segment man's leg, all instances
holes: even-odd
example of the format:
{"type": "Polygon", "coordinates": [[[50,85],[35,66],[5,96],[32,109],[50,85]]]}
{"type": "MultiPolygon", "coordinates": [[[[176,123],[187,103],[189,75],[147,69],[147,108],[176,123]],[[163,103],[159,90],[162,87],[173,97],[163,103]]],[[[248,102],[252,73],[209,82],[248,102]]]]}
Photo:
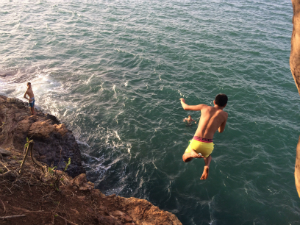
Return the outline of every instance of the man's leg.
{"type": "Polygon", "coordinates": [[[208,176],[209,172],[209,169],[210,163],[212,159],[211,155],[210,154],[207,158],[203,158],[205,163],[205,164],[202,176],[201,176],[200,180],[206,180],[208,176]]]}
{"type": "Polygon", "coordinates": [[[30,109],[31,115],[35,115],[36,114],[34,108],[35,107],[30,107],[30,109]]]}
{"type": "Polygon", "coordinates": [[[194,150],[189,151],[191,152],[185,152],[182,157],[182,158],[184,162],[188,162],[192,160],[194,158],[202,158],[204,157],[200,155],[194,150]]]}

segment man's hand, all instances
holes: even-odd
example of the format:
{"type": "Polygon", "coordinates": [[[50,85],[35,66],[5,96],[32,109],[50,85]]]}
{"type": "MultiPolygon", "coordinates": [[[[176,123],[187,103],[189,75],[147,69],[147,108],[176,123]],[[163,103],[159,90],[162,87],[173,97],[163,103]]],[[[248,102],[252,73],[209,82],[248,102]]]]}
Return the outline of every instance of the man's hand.
{"type": "Polygon", "coordinates": [[[182,107],[184,110],[196,111],[200,111],[207,105],[202,104],[196,105],[188,105],[185,103],[185,99],[184,98],[180,98],[181,103],[182,107]]]}
{"type": "Polygon", "coordinates": [[[186,110],[187,103],[186,105],[185,100],[184,98],[180,98],[181,104],[184,110],[186,110]]]}

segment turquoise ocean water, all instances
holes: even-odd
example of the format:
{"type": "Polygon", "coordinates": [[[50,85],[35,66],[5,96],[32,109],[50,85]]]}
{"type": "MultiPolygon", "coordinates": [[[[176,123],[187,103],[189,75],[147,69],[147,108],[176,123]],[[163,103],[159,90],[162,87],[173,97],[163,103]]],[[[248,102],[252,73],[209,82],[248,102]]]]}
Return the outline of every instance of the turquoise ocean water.
{"type": "Polygon", "coordinates": [[[0,1],[0,94],[21,98],[26,88],[26,81],[32,81],[37,106],[55,115],[71,129],[79,143],[88,177],[104,193],[146,199],[162,209],[174,213],[183,224],[241,225],[276,224],[300,224],[300,202],[295,189],[293,172],[295,159],[295,150],[299,134],[299,113],[300,99],[289,69],[290,40],[292,29],[292,6],[290,1],[251,0],[237,1],[206,0],[202,1],[190,0],[180,1],[176,0],[154,1],[138,0],[100,1],[0,1]],[[198,159],[186,164],[182,162],[181,157],[197,126],[187,127],[181,120],[190,113],[194,119],[201,117],[199,112],[186,112],[181,107],[179,98],[183,96],[188,104],[212,104],[215,95],[221,92],[228,94],[229,100],[226,110],[230,116],[224,133],[214,135],[215,147],[208,180],[200,181],[204,163],[198,159]]]}

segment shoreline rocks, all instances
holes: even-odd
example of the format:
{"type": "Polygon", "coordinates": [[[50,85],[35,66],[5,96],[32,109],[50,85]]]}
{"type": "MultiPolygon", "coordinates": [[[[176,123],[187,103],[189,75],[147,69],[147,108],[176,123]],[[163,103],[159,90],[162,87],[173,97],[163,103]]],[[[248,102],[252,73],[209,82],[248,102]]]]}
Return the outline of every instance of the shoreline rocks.
{"type": "Polygon", "coordinates": [[[80,174],[86,172],[82,165],[81,158],[81,154],[77,143],[71,131],[67,129],[65,125],[59,122],[59,120],[54,116],[38,111],[36,115],[30,115],[29,111],[28,104],[16,98],[8,98],[4,96],[0,96],[0,124],[2,124],[0,131],[0,145],[6,148],[10,148],[22,151],[26,142],[26,138],[33,140],[34,144],[33,151],[36,159],[50,167],[55,167],[59,170],[63,170],[70,157],[71,163],[66,172],[72,177],[78,176],[80,174]]]}
{"type": "MultiPolygon", "coordinates": [[[[12,224],[47,224],[63,224],[76,222],[78,224],[137,224],[152,224],[181,225],[181,223],[175,215],[171,213],[160,209],[144,199],[130,198],[126,198],[114,195],[106,196],[97,189],[94,189],[94,184],[88,181],[81,160],[81,154],[76,141],[71,131],[55,117],[37,110],[37,115],[32,116],[29,111],[28,104],[18,99],[5,97],[0,95],[0,156],[2,168],[0,168],[3,181],[0,186],[1,195],[4,196],[3,201],[10,213],[19,214],[19,210],[23,210],[24,218],[17,218],[11,219],[12,224]],[[34,142],[33,150],[34,158],[52,168],[55,166],[55,170],[49,171],[45,173],[32,164],[32,160],[26,160],[22,174],[17,173],[24,154],[24,146],[28,138],[34,142]],[[63,171],[69,158],[71,158],[71,163],[68,167],[66,174],[63,171]],[[40,213],[35,217],[31,214],[27,218],[25,213],[30,213],[37,211],[40,213]],[[49,196],[57,201],[47,201],[49,196]],[[55,173],[58,179],[48,174],[55,173]],[[12,187],[10,189],[4,188],[5,184],[12,187]],[[18,185],[11,183],[16,181],[18,185]],[[58,206],[55,202],[59,202],[58,206]],[[31,208],[27,207],[31,204],[31,208]]],[[[0,210],[1,217],[6,214],[0,210]]]]}

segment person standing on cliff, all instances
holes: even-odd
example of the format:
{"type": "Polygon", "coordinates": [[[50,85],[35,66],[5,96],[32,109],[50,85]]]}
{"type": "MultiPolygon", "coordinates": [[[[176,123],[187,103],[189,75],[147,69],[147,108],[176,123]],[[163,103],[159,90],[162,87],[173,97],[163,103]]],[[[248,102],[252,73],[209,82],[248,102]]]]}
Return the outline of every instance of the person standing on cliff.
{"type": "Polygon", "coordinates": [[[203,158],[205,163],[203,173],[200,180],[205,180],[208,176],[210,163],[212,159],[211,154],[214,148],[213,139],[214,134],[218,130],[220,134],[224,131],[228,116],[228,113],[223,110],[227,104],[228,98],[225,94],[218,94],[215,98],[213,107],[204,104],[194,105],[187,105],[184,99],[180,97],[181,104],[184,110],[201,111],[201,115],[198,127],[193,138],[184,153],[182,157],[184,162],[188,162],[195,158],[203,158]]]}
{"type": "Polygon", "coordinates": [[[36,114],[34,108],[35,101],[33,92],[32,87],[30,82],[28,82],[27,85],[27,89],[24,95],[24,98],[28,100],[29,102],[30,109],[31,115],[35,115],[36,114]],[[27,96],[28,94],[28,98],[27,96]]]}

